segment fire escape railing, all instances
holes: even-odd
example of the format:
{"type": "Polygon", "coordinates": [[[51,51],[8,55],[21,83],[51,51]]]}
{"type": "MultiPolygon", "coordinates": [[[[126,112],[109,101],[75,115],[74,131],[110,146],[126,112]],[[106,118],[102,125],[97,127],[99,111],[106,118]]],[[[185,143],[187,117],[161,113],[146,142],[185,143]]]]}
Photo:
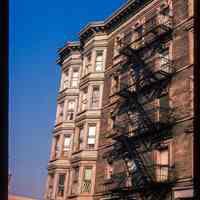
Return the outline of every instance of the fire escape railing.
{"type": "Polygon", "coordinates": [[[119,91],[115,93],[122,99],[114,111],[114,122],[113,129],[110,135],[114,141],[113,146],[105,155],[110,164],[123,159],[127,167],[126,171],[113,174],[110,181],[111,185],[106,187],[113,195],[122,193],[126,196],[130,193],[136,190],[143,199],[154,200],[162,200],[168,191],[168,187],[163,187],[161,194],[156,189],[164,184],[169,185],[173,182],[175,178],[174,174],[175,170],[169,165],[159,165],[155,164],[151,157],[147,152],[152,150],[152,144],[165,140],[174,121],[173,114],[173,110],[169,107],[153,106],[149,103],[159,99],[168,86],[172,78],[175,73],[175,69],[172,61],[165,57],[159,56],[155,56],[155,53],[165,50],[165,43],[171,38],[171,34],[173,30],[173,22],[171,16],[159,13],[148,20],[140,27],[128,33],[119,41],[120,47],[119,53],[127,58],[121,66],[121,74],[129,69],[132,80],[130,84],[127,80],[120,83],[119,91]],[[129,170],[127,160],[133,161],[135,167],[133,172],[129,170]],[[141,27],[145,28],[141,33],[141,27]]]}
{"type": "Polygon", "coordinates": [[[173,110],[174,109],[157,106],[153,108],[145,111],[148,116],[148,117],[154,124],[155,129],[151,129],[151,127],[148,127],[142,126],[143,122],[142,117],[139,113],[135,113],[123,120],[117,121],[116,125],[115,123],[113,127],[113,128],[107,135],[108,139],[110,137],[117,139],[116,138],[122,135],[125,135],[129,137],[134,137],[132,138],[136,139],[138,135],[142,135],[145,137],[151,136],[152,132],[156,130],[158,132],[162,130],[166,129],[171,126],[174,122],[174,119],[173,110]],[[128,127],[125,125],[127,124],[131,125],[128,127]]]}
{"type": "Polygon", "coordinates": [[[162,42],[161,40],[167,35],[172,32],[173,28],[173,20],[172,16],[164,16],[161,14],[157,14],[145,22],[143,25],[132,30],[119,41],[120,49],[120,53],[122,54],[129,55],[127,51],[127,49],[132,49],[130,50],[138,51],[151,45],[155,42],[162,42]],[[136,35],[138,31],[142,26],[145,28],[143,33],[138,36],[136,36],[136,38],[132,40],[133,34],[136,33],[135,35],[136,35]]]}

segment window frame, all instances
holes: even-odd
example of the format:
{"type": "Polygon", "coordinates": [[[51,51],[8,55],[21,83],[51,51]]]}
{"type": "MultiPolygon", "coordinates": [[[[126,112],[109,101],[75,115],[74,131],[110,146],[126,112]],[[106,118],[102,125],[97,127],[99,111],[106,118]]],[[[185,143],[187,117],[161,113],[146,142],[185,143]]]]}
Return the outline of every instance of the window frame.
{"type": "Polygon", "coordinates": [[[71,137],[73,137],[71,135],[67,134],[68,135],[64,135],[63,149],[63,152],[67,152],[70,151],[72,139],[71,137]],[[66,145],[65,140],[66,142],[66,138],[68,138],[68,145],[66,145]]]}
{"type": "Polygon", "coordinates": [[[57,195],[60,197],[64,197],[65,187],[66,174],[64,173],[60,173],[58,176],[57,192],[57,195]],[[63,184],[60,183],[61,181],[60,182],[61,178],[62,176],[63,178],[63,184]],[[61,194],[59,194],[60,191],[61,194]]]}
{"type": "Polygon", "coordinates": [[[95,72],[102,72],[104,69],[104,50],[96,50],[95,65],[95,72]],[[101,68],[100,70],[97,70],[99,63],[101,68]],[[98,60],[99,56],[101,58],[100,61],[98,60]],[[98,56],[99,52],[101,54],[102,55],[98,56]]]}
{"type": "Polygon", "coordinates": [[[81,100],[80,104],[81,102],[80,109],[81,112],[87,110],[88,104],[87,106],[88,102],[88,87],[84,87],[86,88],[82,89],[81,94],[81,100]]]}
{"type": "Polygon", "coordinates": [[[100,85],[95,85],[93,86],[92,87],[92,94],[91,101],[91,105],[90,105],[92,109],[99,108],[100,106],[100,101],[101,93],[101,89],[100,85]],[[96,91],[99,91],[97,92],[99,93],[94,93],[95,91],[95,88],[96,89],[98,88],[98,90],[97,90],[96,91]],[[98,94],[97,96],[94,96],[94,94],[98,94]]]}
{"type": "Polygon", "coordinates": [[[83,149],[84,145],[84,125],[82,125],[78,127],[78,141],[77,150],[79,151],[83,149]]]}
{"type": "Polygon", "coordinates": [[[75,119],[75,115],[76,101],[74,98],[73,100],[69,100],[67,104],[67,107],[66,120],[70,121],[75,119]],[[69,106],[72,101],[73,103],[74,104],[72,108],[69,107],[71,106],[69,106]]]}
{"type": "Polygon", "coordinates": [[[70,83],[71,88],[78,88],[79,80],[79,68],[77,67],[73,67],[72,70],[71,81],[71,85],[70,83]],[[75,72],[77,74],[78,75],[74,76],[75,72]],[[77,83],[74,85],[72,84],[77,83]]]}
{"type": "Polygon", "coordinates": [[[92,185],[93,171],[93,167],[91,166],[87,166],[83,168],[83,174],[81,188],[81,193],[91,193],[92,191],[92,185]],[[90,170],[90,179],[86,179],[86,170],[90,170]]]}
{"type": "Polygon", "coordinates": [[[94,149],[96,144],[96,140],[97,128],[97,124],[88,124],[87,137],[87,148],[92,149],[94,149]],[[91,135],[90,132],[90,128],[95,128],[95,130],[94,134],[91,135]],[[94,143],[90,144],[89,141],[90,139],[94,140],[94,143]]]}

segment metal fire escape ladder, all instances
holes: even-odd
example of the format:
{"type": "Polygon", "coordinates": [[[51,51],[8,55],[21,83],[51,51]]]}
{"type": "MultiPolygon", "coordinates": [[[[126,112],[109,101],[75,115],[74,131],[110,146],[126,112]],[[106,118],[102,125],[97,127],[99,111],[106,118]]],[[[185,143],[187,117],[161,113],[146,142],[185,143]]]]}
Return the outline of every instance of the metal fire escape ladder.
{"type": "MultiPolygon", "coordinates": [[[[131,190],[127,190],[130,192],[139,194],[142,199],[147,200],[163,200],[168,192],[170,186],[164,185],[157,181],[155,169],[149,156],[149,152],[154,141],[154,139],[160,138],[160,133],[155,120],[151,116],[151,110],[145,109],[144,102],[148,102],[160,97],[160,96],[169,83],[172,73],[161,69],[155,71],[154,67],[145,61],[146,57],[141,55],[140,47],[135,48],[130,45],[126,45],[120,50],[120,54],[126,57],[126,63],[121,67],[124,67],[123,72],[129,68],[131,70],[131,77],[134,83],[133,85],[124,84],[117,95],[121,96],[123,101],[116,107],[113,113],[116,117],[127,112],[129,118],[128,123],[133,126],[138,122],[139,128],[138,126],[136,134],[142,145],[137,145],[138,140],[134,141],[134,137],[127,134],[126,129],[118,121],[116,127],[118,135],[114,137],[115,143],[112,150],[111,156],[113,160],[118,160],[120,159],[124,161],[128,172],[128,177],[132,176],[131,180],[132,186],[131,190]],[[131,172],[128,167],[128,160],[134,161],[135,169],[131,172]],[[131,121],[131,114],[133,114],[138,112],[138,121],[131,121]],[[148,137],[144,137],[148,135],[148,137]]],[[[143,43],[141,47],[142,51],[146,48],[152,53],[163,47],[166,40],[165,36],[171,31],[171,27],[164,27],[167,25],[156,25],[154,19],[147,25],[153,25],[145,34],[151,34],[149,43],[143,43]],[[151,47],[155,49],[151,51],[151,47]]],[[[119,189],[127,179],[125,173],[118,180],[119,189]]],[[[114,190],[120,195],[120,191],[124,195],[125,190],[114,190]]],[[[140,39],[148,38],[142,36],[140,39]]]]}

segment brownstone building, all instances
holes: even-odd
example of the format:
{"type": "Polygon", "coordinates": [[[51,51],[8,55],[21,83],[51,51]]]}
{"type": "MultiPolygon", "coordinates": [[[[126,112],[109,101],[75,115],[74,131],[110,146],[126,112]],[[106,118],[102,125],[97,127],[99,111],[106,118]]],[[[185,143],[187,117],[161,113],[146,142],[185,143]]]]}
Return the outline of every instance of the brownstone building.
{"type": "Polygon", "coordinates": [[[51,158],[48,167],[49,173],[45,195],[45,199],[81,199],[85,200],[128,199],[162,200],[187,199],[193,199],[193,90],[193,0],[130,0],[105,21],[89,23],[80,33],[80,42],[69,43],[59,50],[59,57],[58,62],[61,66],[62,73],[61,84],[61,90],[58,97],[58,107],[51,158]]]}

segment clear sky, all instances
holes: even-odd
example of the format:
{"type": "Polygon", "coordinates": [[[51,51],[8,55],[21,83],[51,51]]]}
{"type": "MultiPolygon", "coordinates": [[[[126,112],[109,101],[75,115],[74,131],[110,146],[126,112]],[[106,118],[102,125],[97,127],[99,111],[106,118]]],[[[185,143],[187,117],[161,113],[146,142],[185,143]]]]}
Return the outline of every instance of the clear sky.
{"type": "Polygon", "coordinates": [[[10,169],[12,176],[11,193],[19,195],[24,195],[40,199],[41,200],[44,192],[45,182],[47,174],[47,164],[49,157],[52,131],[55,118],[56,106],[56,99],[60,76],[59,71],[59,66],[55,65],[57,49],[63,46],[66,41],[71,40],[77,40],[80,29],[90,21],[103,20],[123,4],[127,0],[103,0],[99,1],[91,0],[61,0],[57,1],[45,0],[10,0],[10,100],[10,128],[9,153],[10,169]]]}

